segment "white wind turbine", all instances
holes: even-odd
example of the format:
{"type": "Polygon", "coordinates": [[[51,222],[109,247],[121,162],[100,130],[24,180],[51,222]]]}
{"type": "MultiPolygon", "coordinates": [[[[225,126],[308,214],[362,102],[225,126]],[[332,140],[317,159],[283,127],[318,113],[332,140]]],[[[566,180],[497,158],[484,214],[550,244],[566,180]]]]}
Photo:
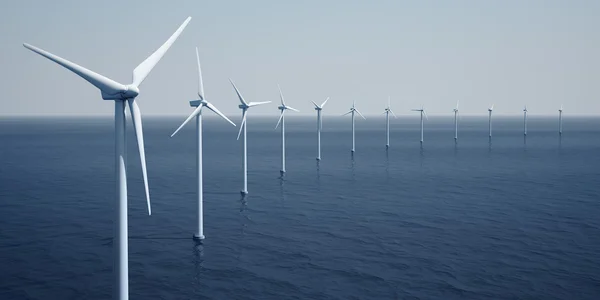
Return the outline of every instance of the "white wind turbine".
{"type": "Polygon", "coordinates": [[[398,118],[397,117],[393,111],[391,109],[390,96],[388,96],[388,105],[385,109],[383,113],[384,114],[386,114],[386,149],[388,149],[390,145],[390,141],[389,134],[390,133],[389,126],[389,116],[390,112],[392,114],[394,118],[398,118]]]}
{"type": "Polygon", "coordinates": [[[127,102],[130,109],[139,151],[148,210],[151,215],[149,191],[146,167],[141,115],[140,110],[135,100],[139,93],[139,86],[183,31],[192,17],[188,17],[169,39],[151,55],[133,70],[133,76],[132,83],[127,85],[119,83],[65,59],[28,44],[23,44],[26,48],[47,58],[78,75],[99,89],[103,100],[114,100],[115,104],[115,167],[117,202],[115,221],[115,235],[113,239],[113,247],[115,251],[114,264],[116,276],[115,299],[128,299],[128,234],[127,201],[126,145],[125,130],[126,126],[125,107],[127,102]]]}
{"type": "Polygon", "coordinates": [[[527,115],[528,109],[527,111],[527,106],[524,106],[523,113],[524,111],[524,134],[526,137],[527,133],[527,115]]]}
{"type": "Polygon", "coordinates": [[[424,124],[423,115],[428,121],[428,118],[423,106],[422,107],[421,109],[412,109],[412,111],[419,111],[420,113],[420,117],[421,133],[421,137],[420,141],[421,145],[423,142],[424,128],[424,124]]]}
{"type": "Polygon", "coordinates": [[[561,103],[561,106],[559,110],[558,109],[559,113],[559,135],[562,135],[562,118],[563,106],[561,103]]]}
{"type": "Polygon", "coordinates": [[[352,122],[352,147],[351,152],[355,152],[355,112],[359,114],[362,118],[366,120],[366,119],[355,107],[355,101],[353,101],[353,105],[348,112],[342,115],[343,116],[349,114],[351,114],[352,122]]]}
{"type": "Polygon", "coordinates": [[[456,107],[453,109],[454,115],[455,134],[455,138],[454,136],[455,141],[457,140],[458,136],[458,120],[459,106],[459,101],[457,101],[456,107]]]}
{"type": "Polygon", "coordinates": [[[240,136],[243,130],[243,178],[244,182],[243,185],[243,189],[241,192],[242,195],[248,195],[247,182],[247,121],[247,110],[251,107],[259,105],[264,104],[270,103],[272,101],[256,102],[246,102],[241,94],[231,79],[229,79],[241,103],[239,107],[242,111],[242,120],[240,126],[240,130],[238,134],[237,139],[239,140],[240,136]]]}
{"type": "Polygon", "coordinates": [[[489,136],[491,139],[492,135],[492,113],[494,108],[494,104],[491,104],[493,105],[489,108],[488,109],[489,118],[488,122],[489,132],[489,136]]]}
{"type": "Polygon", "coordinates": [[[329,99],[329,97],[327,97],[325,101],[319,106],[314,101],[310,101],[314,104],[315,108],[314,108],[317,112],[317,145],[318,149],[317,154],[317,160],[321,160],[321,139],[322,121],[322,117],[321,112],[323,108],[329,99]]]}
{"type": "Polygon", "coordinates": [[[298,112],[300,111],[296,109],[286,105],[280,88],[278,85],[279,92],[280,94],[281,104],[282,105],[277,108],[282,111],[281,112],[280,117],[275,127],[276,130],[279,125],[281,122],[282,144],[282,168],[280,172],[282,175],[286,172],[285,165],[285,119],[284,115],[286,110],[290,110],[298,112]]]}
{"type": "Polygon", "coordinates": [[[194,239],[203,240],[205,237],[203,233],[203,171],[202,156],[203,158],[202,149],[203,151],[202,142],[202,109],[205,107],[220,116],[234,126],[236,125],[223,114],[211,103],[205,100],[201,68],[198,51],[196,47],[196,53],[198,69],[198,94],[199,100],[190,100],[190,106],[196,108],[171,136],[172,137],[178,133],[183,127],[195,117],[196,117],[196,145],[197,155],[196,160],[197,188],[198,205],[197,214],[197,229],[194,235],[194,239]]]}

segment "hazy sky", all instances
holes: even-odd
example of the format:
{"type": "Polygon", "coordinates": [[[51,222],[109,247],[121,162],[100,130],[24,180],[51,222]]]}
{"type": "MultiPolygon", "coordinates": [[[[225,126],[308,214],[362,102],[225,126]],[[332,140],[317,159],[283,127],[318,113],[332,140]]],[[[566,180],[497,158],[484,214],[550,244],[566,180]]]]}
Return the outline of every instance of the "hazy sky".
{"type": "MultiPolygon", "coordinates": [[[[113,114],[114,106],[111,101],[103,101],[97,89],[74,74],[23,47],[22,43],[27,42],[77,63],[121,83],[130,84],[132,70],[167,39],[188,15],[193,18],[188,27],[142,85],[138,102],[144,115],[183,115],[191,112],[187,101],[195,98],[197,86],[194,46],[200,47],[207,99],[228,115],[239,114],[238,101],[228,81],[231,76],[248,101],[278,101],[277,83],[281,85],[288,104],[301,110],[303,114],[314,113],[310,100],[321,103],[327,96],[331,97],[324,114],[342,114],[356,99],[359,110],[366,114],[380,113],[391,95],[393,110],[398,114],[410,114],[409,110],[423,104],[430,114],[450,114],[458,99],[463,114],[484,114],[488,106],[495,102],[495,112],[502,114],[518,114],[526,103],[532,114],[554,114],[563,102],[566,114],[600,114],[600,42],[600,1],[535,0],[469,1],[351,1],[345,0],[307,1],[37,1],[0,1],[0,83],[2,90],[0,115],[29,114],[71,115],[113,114]]],[[[251,109],[257,114],[278,114],[275,104],[251,109]]]]}

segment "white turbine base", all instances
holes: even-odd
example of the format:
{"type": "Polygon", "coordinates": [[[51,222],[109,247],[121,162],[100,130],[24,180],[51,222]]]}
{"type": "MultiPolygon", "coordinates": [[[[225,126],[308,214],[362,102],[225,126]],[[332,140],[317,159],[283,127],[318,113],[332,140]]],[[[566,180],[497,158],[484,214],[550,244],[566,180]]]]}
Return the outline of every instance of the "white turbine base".
{"type": "Polygon", "coordinates": [[[197,233],[196,232],[193,236],[193,239],[196,240],[204,240],[205,238],[205,236],[203,235],[201,235],[197,233]]]}
{"type": "Polygon", "coordinates": [[[243,190],[239,192],[243,195],[247,195],[248,193],[247,189],[246,191],[244,190],[243,190]]]}

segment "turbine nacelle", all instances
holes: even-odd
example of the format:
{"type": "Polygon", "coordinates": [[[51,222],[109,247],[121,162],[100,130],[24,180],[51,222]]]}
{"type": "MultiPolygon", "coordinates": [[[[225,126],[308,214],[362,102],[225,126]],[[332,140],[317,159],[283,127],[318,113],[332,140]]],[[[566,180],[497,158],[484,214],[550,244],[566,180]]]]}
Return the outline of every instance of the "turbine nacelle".
{"type": "Polygon", "coordinates": [[[208,101],[207,101],[203,99],[198,99],[200,100],[190,100],[189,102],[191,107],[208,106],[208,101]]]}
{"type": "Polygon", "coordinates": [[[126,85],[123,90],[111,94],[107,93],[109,92],[101,91],[102,99],[105,100],[125,100],[134,98],[138,96],[140,91],[139,92],[139,88],[133,85],[126,85]]]}

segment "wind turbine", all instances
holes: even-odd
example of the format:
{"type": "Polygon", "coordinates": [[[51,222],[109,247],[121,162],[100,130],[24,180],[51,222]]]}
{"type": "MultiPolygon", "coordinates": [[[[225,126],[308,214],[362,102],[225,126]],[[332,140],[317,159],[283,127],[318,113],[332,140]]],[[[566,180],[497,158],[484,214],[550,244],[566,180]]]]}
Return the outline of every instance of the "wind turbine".
{"type": "Polygon", "coordinates": [[[205,237],[203,233],[203,178],[202,149],[203,151],[202,142],[202,109],[205,107],[220,116],[234,126],[236,125],[223,114],[211,103],[205,100],[201,68],[198,51],[196,46],[196,54],[198,69],[198,100],[193,100],[189,101],[191,107],[196,107],[196,108],[171,136],[172,137],[178,133],[181,129],[195,117],[196,119],[196,146],[197,150],[196,165],[196,173],[198,182],[197,189],[198,204],[197,217],[197,230],[193,237],[198,240],[203,240],[205,237]]]}
{"type": "Polygon", "coordinates": [[[298,112],[300,111],[296,109],[286,105],[280,88],[278,85],[279,92],[280,94],[281,104],[282,105],[277,108],[282,111],[281,112],[280,117],[275,127],[276,130],[279,125],[281,122],[282,144],[282,168],[280,172],[282,175],[286,172],[285,167],[285,119],[284,115],[286,110],[290,110],[298,112]]]}
{"type": "Polygon", "coordinates": [[[317,143],[318,149],[317,156],[316,160],[321,160],[321,139],[322,121],[322,117],[321,112],[323,108],[329,99],[329,97],[327,97],[325,101],[319,106],[314,101],[310,101],[314,104],[315,108],[314,108],[317,112],[317,143]]]}
{"type": "Polygon", "coordinates": [[[122,299],[128,299],[128,229],[127,206],[126,144],[125,131],[126,126],[125,107],[127,102],[130,109],[138,146],[149,216],[151,212],[149,190],[147,176],[141,115],[139,107],[135,101],[140,92],[139,86],[183,31],[192,17],[188,17],[169,39],[151,55],[133,70],[133,76],[132,83],[127,85],[119,83],[72,62],[29,44],[22,44],[28,49],[39,54],[73,72],[99,89],[103,100],[114,100],[115,104],[115,166],[117,205],[115,217],[115,235],[113,239],[113,247],[115,252],[114,265],[116,276],[115,298],[122,299]]]}
{"type": "Polygon", "coordinates": [[[423,106],[422,107],[421,109],[412,109],[412,111],[418,111],[420,112],[420,116],[421,132],[421,137],[420,142],[422,145],[423,141],[423,136],[424,126],[423,115],[428,121],[428,118],[423,106]]]}
{"type": "Polygon", "coordinates": [[[386,107],[383,113],[384,114],[386,114],[386,149],[388,149],[390,145],[390,141],[389,134],[390,130],[389,129],[389,116],[390,112],[392,114],[394,118],[398,118],[397,117],[393,111],[391,109],[390,96],[388,96],[388,104],[387,109],[386,107]]]}
{"type": "Polygon", "coordinates": [[[494,106],[494,104],[491,104],[493,105],[489,108],[488,109],[489,119],[488,121],[489,125],[489,136],[491,139],[492,135],[492,114],[494,106]]]}
{"type": "Polygon", "coordinates": [[[523,110],[524,114],[524,134],[526,137],[527,133],[527,115],[528,109],[527,111],[527,106],[525,106],[523,110]]]}
{"type": "Polygon", "coordinates": [[[243,188],[241,192],[242,195],[248,195],[247,182],[247,121],[247,110],[251,107],[259,105],[264,104],[270,103],[272,101],[256,102],[246,102],[241,94],[231,79],[229,79],[241,103],[238,107],[242,110],[242,120],[240,126],[240,130],[238,134],[237,139],[239,140],[240,136],[243,130],[243,167],[244,179],[243,188]]]}
{"type": "Polygon", "coordinates": [[[457,141],[458,135],[458,121],[457,117],[459,112],[459,101],[458,99],[456,106],[453,110],[454,114],[454,118],[455,132],[455,138],[454,136],[455,141],[457,141]]]}
{"type": "Polygon", "coordinates": [[[359,114],[362,118],[366,120],[366,119],[355,107],[355,101],[353,101],[353,105],[348,112],[342,115],[342,116],[346,115],[351,114],[352,120],[352,147],[351,152],[354,153],[355,151],[355,112],[359,114]]]}
{"type": "Polygon", "coordinates": [[[561,103],[561,106],[559,110],[558,109],[559,113],[559,135],[562,135],[562,118],[563,106],[561,103]]]}

